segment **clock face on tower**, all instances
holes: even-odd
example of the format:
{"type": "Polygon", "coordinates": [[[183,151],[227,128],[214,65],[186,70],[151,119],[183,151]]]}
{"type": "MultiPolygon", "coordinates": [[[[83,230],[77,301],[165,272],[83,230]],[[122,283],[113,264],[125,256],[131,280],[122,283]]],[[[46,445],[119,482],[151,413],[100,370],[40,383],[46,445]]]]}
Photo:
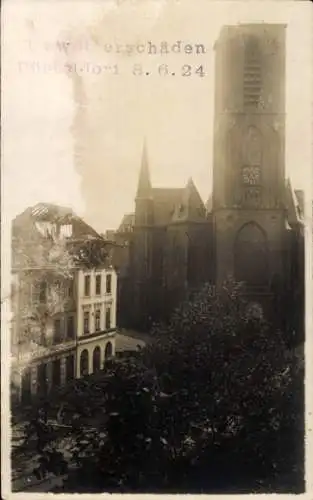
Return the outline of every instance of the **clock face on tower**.
{"type": "Polygon", "coordinates": [[[260,183],[260,168],[257,166],[246,166],[248,167],[243,167],[242,173],[243,177],[243,180],[244,184],[251,185],[259,185],[260,183]]]}

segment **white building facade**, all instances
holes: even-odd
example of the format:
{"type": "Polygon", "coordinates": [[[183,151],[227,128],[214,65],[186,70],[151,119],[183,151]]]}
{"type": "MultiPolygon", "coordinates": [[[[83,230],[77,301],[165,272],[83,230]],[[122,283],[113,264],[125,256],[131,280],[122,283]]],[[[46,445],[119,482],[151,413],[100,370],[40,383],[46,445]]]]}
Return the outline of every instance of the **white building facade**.
{"type": "Polygon", "coordinates": [[[101,369],[104,365],[105,361],[115,355],[116,317],[117,283],[117,274],[113,268],[107,268],[88,271],[84,270],[79,270],[77,274],[77,352],[76,377],[79,378],[85,375],[93,373],[101,369]]]}
{"type": "Polygon", "coordinates": [[[62,386],[74,378],[90,375],[102,369],[106,360],[115,356],[116,318],[117,284],[117,275],[113,267],[108,269],[84,270],[75,270],[72,287],[73,295],[67,302],[70,306],[49,320],[46,326],[46,344],[41,346],[30,341],[23,345],[23,349],[19,348],[16,341],[21,325],[14,325],[12,329],[16,347],[12,353],[12,381],[21,399],[26,393],[26,399],[41,393],[45,394],[55,387],[62,386]]]}

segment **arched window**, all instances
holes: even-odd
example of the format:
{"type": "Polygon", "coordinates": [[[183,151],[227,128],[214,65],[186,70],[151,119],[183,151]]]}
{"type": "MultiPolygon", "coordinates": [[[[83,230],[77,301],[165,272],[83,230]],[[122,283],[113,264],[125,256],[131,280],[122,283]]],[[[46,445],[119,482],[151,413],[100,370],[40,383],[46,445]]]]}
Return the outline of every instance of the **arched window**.
{"type": "Polygon", "coordinates": [[[105,350],[105,359],[107,359],[111,357],[112,357],[113,350],[112,345],[111,341],[110,343],[109,341],[106,345],[105,350]]]}
{"type": "Polygon", "coordinates": [[[28,367],[23,371],[22,375],[21,394],[21,398],[23,403],[29,403],[31,399],[31,371],[29,367],[28,367]]]}
{"type": "Polygon", "coordinates": [[[81,354],[80,359],[80,374],[84,376],[89,374],[89,354],[87,349],[84,349],[81,354]]]}
{"type": "Polygon", "coordinates": [[[242,227],[239,231],[236,238],[234,255],[235,265],[235,276],[236,280],[245,282],[248,286],[263,286],[268,284],[268,261],[266,237],[261,228],[255,222],[250,222],[242,227]]]}
{"type": "Polygon", "coordinates": [[[61,383],[61,360],[59,359],[57,359],[52,362],[52,385],[55,386],[59,386],[61,383]]]}
{"type": "Polygon", "coordinates": [[[48,386],[47,369],[47,364],[43,363],[37,366],[37,393],[41,396],[45,396],[47,393],[48,386]]]}
{"type": "Polygon", "coordinates": [[[249,108],[258,108],[261,102],[262,81],[261,60],[261,54],[258,39],[254,36],[247,36],[244,40],[244,45],[245,49],[244,56],[244,107],[249,108]]]}
{"type": "Polygon", "coordinates": [[[93,372],[96,372],[100,370],[100,366],[101,362],[100,360],[101,356],[101,351],[99,346],[96,346],[93,352],[93,372]]]}
{"type": "Polygon", "coordinates": [[[67,381],[69,381],[73,379],[74,377],[75,364],[74,363],[74,357],[75,356],[71,355],[66,358],[66,377],[67,381]]]}

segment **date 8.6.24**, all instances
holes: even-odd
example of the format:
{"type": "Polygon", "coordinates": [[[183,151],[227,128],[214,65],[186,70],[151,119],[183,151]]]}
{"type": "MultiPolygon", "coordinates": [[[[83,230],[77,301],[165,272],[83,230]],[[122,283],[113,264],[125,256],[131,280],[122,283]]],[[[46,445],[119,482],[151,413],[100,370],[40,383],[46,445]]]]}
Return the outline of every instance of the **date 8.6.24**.
{"type": "Polygon", "coordinates": [[[203,65],[194,66],[187,64],[183,65],[177,69],[173,69],[168,66],[170,65],[164,64],[158,65],[155,70],[151,71],[144,69],[143,65],[139,64],[134,64],[132,71],[133,75],[137,76],[141,76],[158,75],[162,77],[171,76],[177,76],[188,77],[192,76],[205,77],[205,71],[203,65]]]}

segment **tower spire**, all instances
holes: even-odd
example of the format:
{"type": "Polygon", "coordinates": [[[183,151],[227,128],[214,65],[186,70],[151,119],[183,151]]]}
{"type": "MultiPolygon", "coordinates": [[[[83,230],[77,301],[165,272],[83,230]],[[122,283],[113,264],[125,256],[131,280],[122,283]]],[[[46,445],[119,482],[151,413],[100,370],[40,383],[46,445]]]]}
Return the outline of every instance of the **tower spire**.
{"type": "Polygon", "coordinates": [[[147,150],[146,139],[144,139],[141,165],[136,198],[146,198],[151,196],[151,185],[148,158],[147,150]]]}

